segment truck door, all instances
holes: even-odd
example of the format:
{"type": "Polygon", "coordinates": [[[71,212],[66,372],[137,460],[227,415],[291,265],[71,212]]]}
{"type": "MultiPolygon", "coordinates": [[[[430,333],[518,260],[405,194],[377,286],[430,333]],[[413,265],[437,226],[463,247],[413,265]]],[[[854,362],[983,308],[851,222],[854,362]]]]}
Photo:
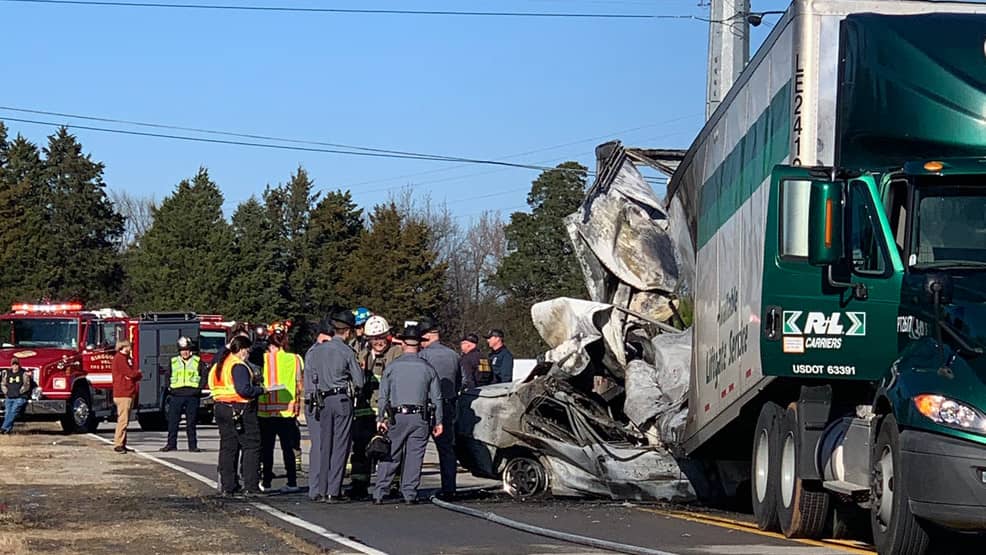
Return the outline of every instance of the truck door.
{"type": "Polygon", "coordinates": [[[896,356],[896,326],[903,268],[873,177],[865,176],[838,184],[842,191],[842,222],[843,258],[838,263],[823,267],[813,266],[808,262],[809,206],[812,183],[828,181],[817,172],[803,168],[778,166],[773,173],[767,219],[764,264],[761,348],[764,375],[807,378],[876,380],[883,376],[896,356]]]}

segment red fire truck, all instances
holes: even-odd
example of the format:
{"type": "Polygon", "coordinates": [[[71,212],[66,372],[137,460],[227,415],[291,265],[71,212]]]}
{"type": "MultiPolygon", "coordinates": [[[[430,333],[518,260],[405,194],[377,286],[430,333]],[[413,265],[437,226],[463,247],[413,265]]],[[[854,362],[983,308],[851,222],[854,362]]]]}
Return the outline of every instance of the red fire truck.
{"type": "Polygon", "coordinates": [[[13,357],[17,357],[36,383],[31,399],[25,411],[26,419],[60,420],[66,432],[94,431],[100,420],[110,417],[113,413],[111,365],[117,339],[127,337],[136,343],[138,323],[121,311],[112,309],[84,310],[82,304],[72,303],[54,304],[14,304],[10,312],[0,316],[0,368],[8,369],[13,357]]]}
{"type": "MultiPolygon", "coordinates": [[[[163,379],[172,357],[177,355],[177,338],[184,335],[197,342],[199,331],[199,317],[193,313],[148,313],[134,319],[122,311],[109,308],[87,310],[77,303],[54,304],[14,304],[10,312],[0,316],[0,369],[9,369],[12,358],[17,357],[36,383],[25,411],[25,420],[59,420],[66,432],[94,432],[100,421],[115,418],[115,407],[112,397],[112,363],[117,339],[128,338],[133,345],[132,361],[145,374],[139,385],[139,394],[135,408],[142,429],[165,429],[168,403],[167,386],[163,379]]],[[[211,421],[211,401],[202,407],[203,421],[211,421]]]]}

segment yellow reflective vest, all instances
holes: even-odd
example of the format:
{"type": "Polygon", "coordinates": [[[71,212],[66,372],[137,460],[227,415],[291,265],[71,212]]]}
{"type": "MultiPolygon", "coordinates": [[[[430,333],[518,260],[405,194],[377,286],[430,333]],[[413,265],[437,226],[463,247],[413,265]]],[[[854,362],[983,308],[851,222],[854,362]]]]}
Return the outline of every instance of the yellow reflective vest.
{"type": "Polygon", "coordinates": [[[200,363],[200,356],[192,356],[186,361],[179,356],[171,358],[171,373],[169,386],[173,390],[181,388],[199,388],[200,380],[200,375],[199,371],[200,363]]]}
{"type": "Polygon", "coordinates": [[[299,355],[280,350],[265,353],[263,371],[265,387],[270,387],[277,384],[283,384],[286,388],[282,390],[271,391],[258,398],[258,417],[297,417],[300,411],[299,399],[301,394],[301,385],[303,365],[303,360],[299,355]]]}

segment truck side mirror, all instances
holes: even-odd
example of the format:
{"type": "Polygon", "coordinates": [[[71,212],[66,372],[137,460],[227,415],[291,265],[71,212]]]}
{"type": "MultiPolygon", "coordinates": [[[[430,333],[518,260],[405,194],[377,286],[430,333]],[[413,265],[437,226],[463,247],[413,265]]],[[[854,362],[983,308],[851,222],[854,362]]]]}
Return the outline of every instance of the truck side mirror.
{"type": "Polygon", "coordinates": [[[816,266],[827,266],[835,264],[841,260],[844,254],[843,231],[843,191],[840,183],[815,181],[811,186],[809,205],[809,225],[808,258],[809,264],[816,266]]]}

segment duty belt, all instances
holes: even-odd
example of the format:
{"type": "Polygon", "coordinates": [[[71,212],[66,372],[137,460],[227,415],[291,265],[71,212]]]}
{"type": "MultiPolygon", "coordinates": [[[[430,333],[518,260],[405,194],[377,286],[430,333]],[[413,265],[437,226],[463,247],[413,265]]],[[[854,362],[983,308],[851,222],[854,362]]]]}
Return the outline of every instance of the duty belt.
{"type": "Polygon", "coordinates": [[[420,405],[401,405],[397,407],[396,412],[400,414],[416,414],[421,413],[425,411],[425,407],[420,405]]]}
{"type": "Polygon", "coordinates": [[[319,393],[322,397],[326,397],[334,395],[343,394],[348,393],[348,389],[345,387],[341,387],[337,388],[332,388],[325,390],[320,390],[319,393]]]}

